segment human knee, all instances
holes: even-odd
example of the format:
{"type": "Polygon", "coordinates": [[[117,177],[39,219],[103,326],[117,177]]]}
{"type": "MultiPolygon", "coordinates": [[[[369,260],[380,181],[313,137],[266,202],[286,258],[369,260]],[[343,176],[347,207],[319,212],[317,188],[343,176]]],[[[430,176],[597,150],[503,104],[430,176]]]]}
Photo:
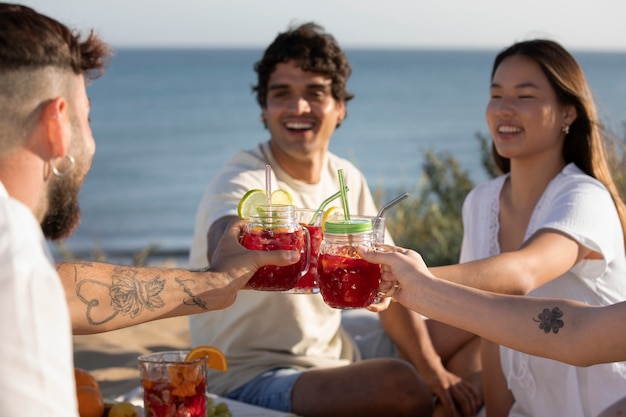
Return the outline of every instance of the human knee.
{"type": "Polygon", "coordinates": [[[396,410],[395,415],[428,416],[433,412],[434,408],[431,391],[424,381],[420,377],[412,365],[405,361],[398,360],[389,362],[386,368],[386,375],[390,378],[386,378],[386,390],[389,394],[390,407],[396,410]]]}

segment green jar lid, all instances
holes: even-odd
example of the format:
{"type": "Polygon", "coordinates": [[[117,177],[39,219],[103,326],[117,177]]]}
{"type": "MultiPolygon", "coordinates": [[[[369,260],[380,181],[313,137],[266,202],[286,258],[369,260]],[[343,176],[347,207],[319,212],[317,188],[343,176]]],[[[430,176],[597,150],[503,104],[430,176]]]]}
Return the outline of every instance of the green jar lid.
{"type": "Polygon", "coordinates": [[[327,221],[324,225],[324,229],[325,233],[336,234],[346,234],[365,233],[372,232],[372,226],[371,221],[363,219],[355,219],[351,220],[332,221],[334,222],[327,221]]]}

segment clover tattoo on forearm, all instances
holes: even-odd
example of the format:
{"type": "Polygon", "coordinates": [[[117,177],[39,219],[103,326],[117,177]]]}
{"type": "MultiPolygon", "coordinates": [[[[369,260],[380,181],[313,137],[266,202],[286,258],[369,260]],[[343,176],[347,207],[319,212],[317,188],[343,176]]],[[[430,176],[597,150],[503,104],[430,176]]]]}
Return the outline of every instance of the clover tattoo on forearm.
{"type": "Polygon", "coordinates": [[[551,311],[547,308],[543,309],[543,312],[538,315],[538,319],[533,317],[533,321],[540,323],[539,328],[543,330],[545,333],[549,333],[551,331],[555,334],[557,334],[560,328],[564,326],[563,320],[561,320],[563,313],[558,307],[554,307],[551,311]]]}

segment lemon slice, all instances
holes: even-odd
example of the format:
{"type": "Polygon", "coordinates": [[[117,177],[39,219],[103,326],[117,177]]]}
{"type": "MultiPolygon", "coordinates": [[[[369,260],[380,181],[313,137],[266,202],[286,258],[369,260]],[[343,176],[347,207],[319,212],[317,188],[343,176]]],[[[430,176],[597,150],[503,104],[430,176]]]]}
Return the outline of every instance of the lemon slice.
{"type": "Polygon", "coordinates": [[[207,367],[211,369],[222,371],[227,371],[227,361],[225,356],[221,350],[216,347],[207,345],[202,345],[194,348],[189,351],[185,358],[185,361],[193,361],[200,358],[207,357],[207,367]]]}
{"type": "Polygon", "coordinates": [[[325,228],[325,224],[329,219],[331,216],[336,214],[339,215],[343,213],[343,209],[341,207],[335,206],[331,206],[324,212],[321,223],[322,232],[323,232],[325,228]]]}
{"type": "MultiPolygon", "coordinates": [[[[249,219],[251,215],[256,215],[258,206],[259,207],[267,205],[266,192],[260,189],[251,189],[241,199],[238,205],[238,216],[242,219],[249,219]]],[[[289,205],[293,205],[293,198],[286,190],[279,189],[272,192],[271,199],[271,204],[289,205]]]]}

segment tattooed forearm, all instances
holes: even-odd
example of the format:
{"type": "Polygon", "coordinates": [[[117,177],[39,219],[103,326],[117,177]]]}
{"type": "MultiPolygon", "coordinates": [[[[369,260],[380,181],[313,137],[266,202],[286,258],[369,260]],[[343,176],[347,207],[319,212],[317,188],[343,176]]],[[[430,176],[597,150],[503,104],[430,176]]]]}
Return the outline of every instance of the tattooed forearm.
{"type": "MultiPolygon", "coordinates": [[[[164,306],[164,302],[159,295],[165,287],[165,280],[157,276],[146,282],[136,278],[136,270],[132,268],[115,267],[110,283],[90,278],[81,278],[76,287],[77,298],[86,304],[86,320],[93,325],[101,325],[107,323],[119,314],[128,315],[132,318],[139,316],[144,309],[153,311],[164,306]],[[103,300],[104,294],[110,295],[110,300],[103,300]],[[109,290],[103,291],[103,287],[109,290]],[[100,309],[96,308],[102,305],[100,309]]],[[[75,274],[78,279],[78,273],[75,268],[75,274]]]]}
{"type": "Polygon", "coordinates": [[[112,302],[115,309],[123,314],[129,314],[133,318],[137,317],[144,308],[153,311],[164,306],[164,302],[159,295],[163,290],[165,286],[165,280],[158,275],[149,281],[145,282],[135,278],[136,273],[136,269],[132,268],[115,268],[112,285],[110,291],[112,302]]]}
{"type": "Polygon", "coordinates": [[[557,334],[560,328],[564,326],[564,322],[561,319],[563,315],[562,311],[557,307],[555,307],[551,310],[545,308],[542,313],[538,314],[538,319],[534,318],[533,317],[533,321],[540,323],[539,328],[543,330],[545,333],[549,333],[551,331],[556,334],[557,334]]]}
{"type": "Polygon", "coordinates": [[[183,304],[190,305],[195,305],[199,306],[202,310],[208,310],[206,303],[201,299],[193,294],[193,292],[186,286],[185,282],[177,277],[175,280],[183,289],[184,292],[189,296],[190,300],[185,300],[183,304]]]}

